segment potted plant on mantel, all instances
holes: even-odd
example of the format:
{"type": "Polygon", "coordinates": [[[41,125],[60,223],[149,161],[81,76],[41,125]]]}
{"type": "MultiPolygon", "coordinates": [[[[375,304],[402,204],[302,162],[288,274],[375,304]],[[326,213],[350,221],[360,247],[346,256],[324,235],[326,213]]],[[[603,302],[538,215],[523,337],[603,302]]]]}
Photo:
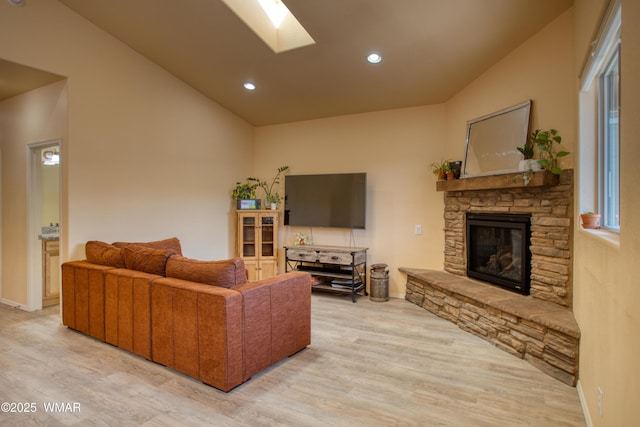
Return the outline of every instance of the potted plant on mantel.
{"type": "MultiPolygon", "coordinates": [[[[519,170],[524,171],[521,176],[525,186],[529,183],[533,177],[532,173],[542,169],[556,175],[561,175],[564,171],[558,165],[558,159],[567,156],[571,152],[563,151],[555,151],[554,144],[560,144],[562,140],[556,129],[552,129],[545,131],[536,129],[530,136],[524,146],[515,148],[523,154],[525,159],[519,163],[519,170]],[[534,160],[535,153],[534,148],[537,148],[539,155],[538,159],[534,160]]],[[[518,176],[514,176],[512,180],[514,183],[518,181],[518,176]]]]}
{"type": "Polygon", "coordinates": [[[541,167],[534,158],[535,153],[534,150],[534,144],[532,138],[528,138],[524,145],[520,147],[516,147],[519,152],[523,155],[523,160],[520,160],[518,170],[523,171],[533,171],[540,170],[541,167]]]}
{"type": "Polygon", "coordinates": [[[248,178],[248,182],[249,181],[253,182],[264,191],[265,195],[265,206],[269,207],[273,210],[277,210],[277,204],[281,202],[281,198],[278,192],[274,190],[274,186],[280,184],[280,176],[290,168],[286,165],[278,168],[276,174],[270,183],[269,183],[258,178],[248,178]]]}
{"type": "Polygon", "coordinates": [[[451,171],[450,165],[448,160],[443,160],[445,161],[431,163],[431,167],[432,171],[439,181],[446,180],[448,175],[451,171]]]}
{"type": "Polygon", "coordinates": [[[554,149],[554,143],[560,144],[562,140],[556,129],[551,129],[547,131],[541,131],[540,129],[536,129],[531,135],[532,142],[537,146],[540,158],[536,161],[544,169],[554,174],[559,175],[563,173],[562,169],[558,167],[558,158],[564,157],[570,154],[568,151],[560,151],[556,152],[554,149]]]}

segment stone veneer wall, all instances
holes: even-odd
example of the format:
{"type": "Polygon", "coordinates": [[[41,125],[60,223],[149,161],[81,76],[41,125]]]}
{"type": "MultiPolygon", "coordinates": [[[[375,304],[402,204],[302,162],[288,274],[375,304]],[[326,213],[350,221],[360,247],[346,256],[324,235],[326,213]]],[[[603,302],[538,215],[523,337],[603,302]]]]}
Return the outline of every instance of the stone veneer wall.
{"type": "Polygon", "coordinates": [[[466,226],[465,214],[469,212],[480,213],[518,213],[531,214],[531,284],[530,293],[532,298],[568,307],[572,306],[572,276],[571,271],[573,199],[573,170],[567,170],[560,177],[558,185],[553,186],[504,188],[500,189],[452,191],[446,192],[444,197],[445,205],[445,230],[444,266],[446,271],[458,275],[466,276],[466,244],[465,240],[466,226]]]}

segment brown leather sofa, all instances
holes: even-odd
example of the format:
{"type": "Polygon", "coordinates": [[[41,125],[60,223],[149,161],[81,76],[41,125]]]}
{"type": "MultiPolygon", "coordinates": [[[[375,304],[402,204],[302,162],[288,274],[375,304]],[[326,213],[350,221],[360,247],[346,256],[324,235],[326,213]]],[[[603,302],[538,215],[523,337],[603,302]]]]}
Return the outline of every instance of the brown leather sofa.
{"type": "Polygon", "coordinates": [[[223,391],[228,391],[251,378],[255,374],[310,345],[311,279],[309,273],[293,272],[258,281],[248,282],[243,260],[239,258],[220,261],[201,261],[183,257],[178,239],[174,238],[156,242],[138,243],[117,242],[112,245],[94,240],[86,244],[87,260],[66,262],[62,266],[62,319],[66,326],[186,374],[223,391]]]}

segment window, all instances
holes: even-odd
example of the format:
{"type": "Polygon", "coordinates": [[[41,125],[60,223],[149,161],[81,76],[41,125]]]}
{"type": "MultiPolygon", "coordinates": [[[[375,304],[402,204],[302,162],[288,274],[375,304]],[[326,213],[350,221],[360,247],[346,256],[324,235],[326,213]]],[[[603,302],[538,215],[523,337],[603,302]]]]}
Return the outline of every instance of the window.
{"type": "Polygon", "coordinates": [[[601,214],[601,225],[605,227],[619,230],[620,205],[619,200],[619,133],[620,125],[619,119],[620,105],[620,48],[619,43],[608,59],[600,77],[598,98],[599,106],[599,126],[600,131],[599,140],[599,210],[601,214]]]}
{"type": "Polygon", "coordinates": [[[585,167],[590,164],[594,165],[597,173],[593,174],[593,182],[588,184],[587,171],[580,175],[580,206],[581,212],[593,210],[601,215],[600,226],[612,231],[620,231],[620,93],[621,82],[620,65],[622,52],[620,32],[621,28],[621,0],[611,0],[592,48],[581,78],[581,146],[586,154],[580,156],[580,165],[585,167]],[[590,155],[589,145],[593,147],[590,155]],[[596,102],[590,104],[590,98],[596,102]]]}

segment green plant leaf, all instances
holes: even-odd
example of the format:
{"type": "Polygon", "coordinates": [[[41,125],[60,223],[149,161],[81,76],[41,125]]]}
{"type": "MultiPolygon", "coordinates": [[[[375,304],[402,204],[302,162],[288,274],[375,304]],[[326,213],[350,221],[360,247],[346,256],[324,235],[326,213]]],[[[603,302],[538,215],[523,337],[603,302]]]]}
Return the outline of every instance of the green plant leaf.
{"type": "Polygon", "coordinates": [[[556,166],[551,169],[551,171],[553,174],[560,175],[563,173],[563,170],[556,166]]]}
{"type": "Polygon", "coordinates": [[[556,157],[562,157],[566,156],[570,154],[570,152],[562,151],[561,151],[556,154],[556,157]]]}

